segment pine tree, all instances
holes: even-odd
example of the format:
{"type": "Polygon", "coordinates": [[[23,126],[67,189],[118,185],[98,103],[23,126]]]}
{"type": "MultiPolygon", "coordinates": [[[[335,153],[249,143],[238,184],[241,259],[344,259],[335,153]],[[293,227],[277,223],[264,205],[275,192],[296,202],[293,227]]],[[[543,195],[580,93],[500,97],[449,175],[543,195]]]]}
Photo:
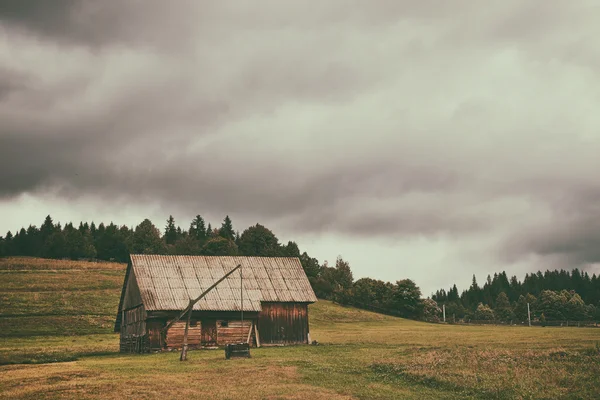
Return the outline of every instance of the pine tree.
{"type": "Polygon", "coordinates": [[[287,257],[300,257],[300,251],[298,246],[295,242],[291,241],[289,241],[287,245],[283,248],[283,254],[287,257]]]}
{"type": "Polygon", "coordinates": [[[175,221],[172,215],[170,215],[165,229],[165,238],[166,244],[170,245],[175,244],[175,243],[177,239],[177,232],[175,224],[175,221]]]}
{"type": "Polygon", "coordinates": [[[41,227],[40,228],[40,234],[42,242],[46,241],[48,237],[54,233],[56,228],[50,215],[48,215],[45,219],[41,227]]]}
{"type": "Polygon", "coordinates": [[[509,299],[505,292],[501,292],[497,297],[495,302],[496,306],[494,312],[495,310],[496,315],[499,319],[504,321],[508,321],[512,320],[514,316],[510,303],[509,299]]]}
{"type": "Polygon", "coordinates": [[[221,227],[219,231],[219,236],[232,241],[235,241],[235,232],[232,225],[232,222],[229,216],[227,215],[223,221],[221,227]]]}
{"type": "Polygon", "coordinates": [[[191,222],[189,232],[190,236],[197,240],[202,245],[204,244],[207,238],[207,230],[204,219],[198,214],[191,222]]]}
{"type": "Polygon", "coordinates": [[[69,256],[67,253],[67,245],[64,233],[58,229],[48,237],[44,243],[42,252],[43,256],[47,258],[58,259],[65,258],[69,256]]]}
{"type": "Polygon", "coordinates": [[[97,229],[95,223],[92,221],[90,225],[90,232],[94,240],[96,239],[97,233],[97,229]]]}
{"type": "Polygon", "coordinates": [[[41,255],[42,243],[39,231],[35,225],[29,225],[27,232],[25,244],[25,255],[30,256],[37,257],[41,255]]]}

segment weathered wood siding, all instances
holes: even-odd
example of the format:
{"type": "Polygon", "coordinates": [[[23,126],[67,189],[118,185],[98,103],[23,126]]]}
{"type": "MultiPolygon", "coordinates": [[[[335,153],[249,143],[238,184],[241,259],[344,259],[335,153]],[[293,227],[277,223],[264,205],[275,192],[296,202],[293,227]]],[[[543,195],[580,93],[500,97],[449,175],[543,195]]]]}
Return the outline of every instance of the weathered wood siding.
{"type": "Polygon", "coordinates": [[[123,301],[121,305],[121,310],[125,310],[135,308],[143,303],[141,295],[135,274],[133,269],[128,276],[123,301]]]}
{"type": "Polygon", "coordinates": [[[161,336],[161,331],[165,324],[164,320],[149,319],[146,323],[146,327],[147,331],[149,346],[150,350],[161,350],[163,347],[163,340],[161,336]]]}
{"type": "MultiPolygon", "coordinates": [[[[248,320],[240,321],[242,320],[217,320],[217,339],[218,345],[222,345],[238,343],[245,343],[248,339],[248,333],[252,326],[252,321],[248,320]],[[228,326],[222,326],[225,321],[228,326]]],[[[254,333],[251,334],[251,345],[254,341],[254,333]]]]}
{"type": "Polygon", "coordinates": [[[150,348],[146,327],[147,313],[143,305],[138,285],[133,270],[128,275],[123,298],[122,299],[120,313],[120,352],[147,352],[150,348]]]}
{"type": "Polygon", "coordinates": [[[258,319],[259,337],[261,344],[283,344],[308,343],[308,335],[309,331],[308,318],[308,307],[306,303],[272,303],[262,302],[262,311],[260,311],[258,319]]]}
{"type": "MultiPolygon", "coordinates": [[[[177,322],[168,329],[166,336],[166,346],[170,349],[178,349],[182,347],[183,343],[186,321],[182,320],[177,322]]],[[[188,330],[188,346],[191,348],[198,348],[201,344],[201,321],[191,320],[189,329],[188,330]]]]}
{"type": "Polygon", "coordinates": [[[120,352],[145,352],[149,350],[148,336],[146,330],[146,322],[147,314],[142,304],[132,309],[122,311],[122,320],[120,332],[120,352]]]}

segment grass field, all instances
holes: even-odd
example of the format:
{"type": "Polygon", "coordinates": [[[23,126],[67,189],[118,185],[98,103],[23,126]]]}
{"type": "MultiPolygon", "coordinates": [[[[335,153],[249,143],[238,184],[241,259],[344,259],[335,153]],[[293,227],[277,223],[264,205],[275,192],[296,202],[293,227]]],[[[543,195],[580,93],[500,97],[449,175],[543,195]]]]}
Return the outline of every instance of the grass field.
{"type": "Polygon", "coordinates": [[[100,264],[24,259],[0,259],[1,288],[0,293],[0,392],[0,398],[12,399],[67,398],[134,398],[281,399],[386,399],[409,398],[419,399],[498,398],[503,399],[536,398],[598,398],[600,393],[600,328],[540,328],[477,326],[451,326],[421,323],[340,306],[321,300],[310,307],[311,337],[319,341],[319,345],[252,349],[252,359],[225,360],[223,351],[191,351],[187,363],[178,362],[179,353],[139,355],[118,355],[118,335],[111,333],[125,265],[104,263],[100,264]]]}

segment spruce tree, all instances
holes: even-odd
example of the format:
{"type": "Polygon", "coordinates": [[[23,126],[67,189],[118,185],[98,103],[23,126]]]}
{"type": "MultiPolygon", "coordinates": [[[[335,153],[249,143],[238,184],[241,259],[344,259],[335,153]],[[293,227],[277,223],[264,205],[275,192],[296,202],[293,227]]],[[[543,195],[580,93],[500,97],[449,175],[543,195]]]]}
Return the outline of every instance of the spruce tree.
{"type": "Polygon", "coordinates": [[[232,241],[235,241],[235,232],[232,225],[232,222],[229,216],[227,215],[223,221],[221,227],[219,231],[219,236],[232,241]]]}
{"type": "Polygon", "coordinates": [[[172,215],[170,215],[165,229],[165,238],[166,244],[170,245],[175,244],[175,243],[177,239],[177,230],[175,225],[175,221],[172,215]]]}
{"type": "Polygon", "coordinates": [[[52,219],[50,215],[48,215],[45,219],[41,227],[40,228],[40,233],[41,239],[44,243],[50,235],[55,232],[55,226],[52,219]]]}
{"type": "Polygon", "coordinates": [[[204,219],[198,214],[191,222],[189,232],[190,236],[200,242],[200,245],[203,245],[207,238],[207,230],[204,219]]]}
{"type": "Polygon", "coordinates": [[[500,292],[495,301],[496,305],[495,310],[494,309],[496,315],[499,319],[504,321],[508,321],[512,320],[514,316],[510,303],[509,299],[505,292],[500,292]]]}

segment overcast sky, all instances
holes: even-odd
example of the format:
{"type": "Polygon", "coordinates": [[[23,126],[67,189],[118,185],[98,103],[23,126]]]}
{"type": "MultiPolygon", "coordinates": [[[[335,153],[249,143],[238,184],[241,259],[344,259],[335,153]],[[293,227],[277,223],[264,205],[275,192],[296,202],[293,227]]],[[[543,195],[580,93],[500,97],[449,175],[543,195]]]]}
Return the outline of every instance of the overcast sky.
{"type": "Polygon", "coordinates": [[[474,272],[482,283],[488,273],[504,270],[521,278],[534,269],[579,267],[598,274],[600,266],[600,1],[584,1],[341,1],[152,1],[0,0],[0,233],[41,222],[48,213],[59,221],[105,221],[134,226],[147,216],[161,228],[170,213],[185,228],[198,212],[215,226],[229,213],[237,230],[259,222],[273,230],[282,241],[294,240],[312,256],[333,262],[339,253],[350,262],[356,278],[368,276],[385,280],[413,278],[426,294],[457,281],[460,290],[467,287],[474,272]]]}

